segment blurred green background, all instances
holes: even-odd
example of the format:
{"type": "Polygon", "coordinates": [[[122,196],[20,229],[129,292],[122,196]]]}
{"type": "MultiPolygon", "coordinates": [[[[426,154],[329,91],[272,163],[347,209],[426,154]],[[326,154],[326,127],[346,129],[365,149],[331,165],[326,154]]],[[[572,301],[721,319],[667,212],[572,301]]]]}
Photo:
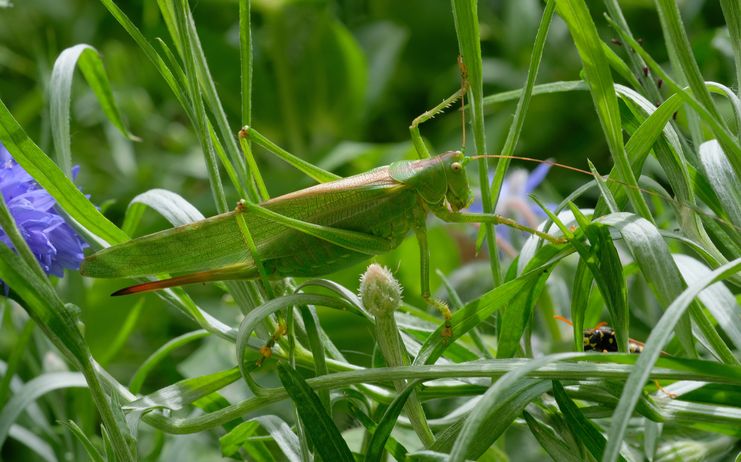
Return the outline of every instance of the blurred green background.
{"type": "MultiPolygon", "coordinates": [[[[456,60],[458,51],[448,0],[296,1],[266,0],[253,2],[254,79],[253,92],[253,126],[298,156],[346,176],[413,155],[407,127],[412,119],[454,92],[461,85],[456,60]]],[[[181,108],[153,66],[101,4],[88,0],[17,0],[12,8],[0,8],[0,95],[21,124],[47,153],[53,154],[45,92],[55,59],[64,48],[85,42],[101,52],[118,102],[132,132],[142,140],[131,144],[110,126],[80,75],[75,83],[71,118],[74,161],[81,166],[77,183],[114,222],[121,223],[129,200],[150,188],[165,188],[179,193],[207,216],[215,214],[199,144],[181,108]]],[[[588,157],[604,172],[611,164],[590,96],[585,91],[534,97],[517,153],[585,168],[588,157]]],[[[486,96],[522,87],[542,6],[538,0],[479,1],[486,96]]],[[[237,2],[225,0],[201,0],[190,3],[220,97],[236,134],[241,126],[237,2]]],[[[96,290],[84,291],[81,276],[71,273],[62,287],[68,300],[83,307],[89,342],[97,358],[105,355],[113,336],[136,301],[129,298],[110,299],[108,294],[124,282],[95,282],[96,290]]],[[[679,1],[696,57],[707,80],[732,81],[730,51],[726,39],[718,31],[722,21],[717,1],[679,1]]],[[[133,334],[109,368],[117,376],[126,377],[154,348],[194,325],[149,294],[133,334]]],[[[563,22],[554,19],[537,82],[579,79],[580,63],[563,22]]],[[[621,1],[628,22],[650,53],[662,63],[667,59],[652,0],[621,1]]],[[[273,196],[310,186],[310,180],[264,152],[256,153],[270,192],[273,196]]],[[[433,267],[448,273],[470,257],[459,249],[459,237],[471,232],[464,229],[452,234],[437,227],[432,230],[433,267]]],[[[409,239],[400,249],[380,259],[397,273],[412,300],[419,293],[417,244],[409,239]]],[[[461,148],[460,114],[453,110],[421,127],[436,152],[461,148]]],[[[168,36],[154,1],[117,2],[151,41],[168,36]]],[[[487,115],[488,152],[498,153],[514,112],[514,102],[500,105],[487,115]]],[[[539,192],[547,201],[562,197],[587,179],[553,168],[539,192]]],[[[325,326],[346,349],[359,349],[351,317],[333,314],[325,326]]],[[[220,303],[221,292],[209,286],[191,290],[202,306],[231,321],[239,314],[220,303]]],[[[150,211],[138,233],[143,234],[167,227],[165,220],[150,211]]],[[[614,36],[601,19],[600,2],[589,2],[604,39],[614,36]]],[[[162,374],[154,386],[173,383],[175,359],[162,374]]],[[[336,277],[350,287],[355,287],[360,267],[336,277]]],[[[14,341],[6,337],[0,345],[2,356],[14,341]]],[[[235,203],[238,198],[232,190],[227,197],[235,203]]],[[[615,44],[617,54],[627,50],[615,44]]]]}

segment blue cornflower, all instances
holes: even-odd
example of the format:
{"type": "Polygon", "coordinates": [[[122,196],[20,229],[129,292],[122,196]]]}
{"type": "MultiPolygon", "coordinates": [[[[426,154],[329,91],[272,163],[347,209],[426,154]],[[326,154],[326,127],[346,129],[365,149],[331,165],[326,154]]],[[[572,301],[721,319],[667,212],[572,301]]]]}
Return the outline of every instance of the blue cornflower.
{"type": "MultiPolygon", "coordinates": [[[[78,269],[84,255],[82,250],[88,246],[55,209],[56,201],[19,165],[13,159],[8,151],[0,143],[0,191],[15,222],[17,227],[44,271],[48,274],[61,277],[64,269],[78,269]]],[[[0,241],[9,247],[14,248],[6,233],[0,227],[0,241]]],[[[73,170],[74,177],[79,169],[76,166],[73,170]]]]}
{"type": "MultiPolygon", "coordinates": [[[[523,224],[535,228],[545,219],[546,215],[535,202],[531,200],[529,196],[544,179],[551,167],[550,163],[542,163],[531,172],[520,168],[512,169],[503,181],[495,212],[496,214],[512,218],[523,224]]],[[[512,246],[512,229],[505,225],[498,225],[496,230],[498,244],[506,253],[517,255],[512,246]]],[[[481,198],[479,196],[470,207],[469,211],[479,213],[483,211],[481,198]]],[[[489,180],[494,179],[491,174],[489,180]]]]}

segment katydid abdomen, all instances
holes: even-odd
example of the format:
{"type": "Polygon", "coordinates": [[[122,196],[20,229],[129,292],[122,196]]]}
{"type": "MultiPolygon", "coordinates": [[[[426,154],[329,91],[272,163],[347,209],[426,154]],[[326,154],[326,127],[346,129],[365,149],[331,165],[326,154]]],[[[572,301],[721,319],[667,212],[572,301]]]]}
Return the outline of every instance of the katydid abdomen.
{"type": "Polygon", "coordinates": [[[237,221],[237,214],[243,214],[266,272],[273,276],[317,276],[333,272],[366,259],[371,255],[397,247],[408,233],[411,226],[413,208],[418,207],[416,191],[390,178],[387,167],[381,167],[362,174],[315,186],[266,201],[260,205],[269,211],[304,222],[366,234],[383,240],[382,249],[369,249],[365,252],[341,247],[247,210],[230,212],[201,221],[141,237],[101,251],[87,258],[80,269],[84,275],[103,278],[136,277],[158,274],[194,273],[165,280],[137,285],[120,293],[133,293],[159,289],[176,285],[215,280],[257,278],[258,272],[237,221]]]}

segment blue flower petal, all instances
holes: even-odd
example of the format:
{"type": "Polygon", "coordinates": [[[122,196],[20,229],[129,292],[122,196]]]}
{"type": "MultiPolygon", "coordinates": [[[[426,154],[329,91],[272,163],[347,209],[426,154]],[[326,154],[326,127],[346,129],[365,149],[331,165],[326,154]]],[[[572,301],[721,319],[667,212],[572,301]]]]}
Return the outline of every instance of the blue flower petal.
{"type": "MultiPolygon", "coordinates": [[[[64,269],[78,269],[81,261],[84,257],[83,251],[88,245],[65,221],[55,208],[56,202],[23,168],[14,161],[4,146],[0,145],[0,190],[19,231],[44,271],[48,274],[62,277],[64,269]]],[[[6,233],[0,227],[0,242],[13,249],[13,247],[6,233]]],[[[80,170],[76,165],[73,169],[73,177],[80,170]]],[[[8,287],[4,287],[6,294],[8,287]]]]}
{"type": "Polygon", "coordinates": [[[552,165],[547,163],[542,163],[531,172],[526,183],[524,190],[525,194],[529,194],[543,181],[549,170],[552,165]]]}

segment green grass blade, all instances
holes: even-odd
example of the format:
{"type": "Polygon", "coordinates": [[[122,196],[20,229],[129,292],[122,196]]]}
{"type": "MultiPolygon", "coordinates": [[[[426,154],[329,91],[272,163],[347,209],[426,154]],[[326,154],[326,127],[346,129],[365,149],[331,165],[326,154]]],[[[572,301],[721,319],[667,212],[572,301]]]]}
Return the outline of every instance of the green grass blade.
{"type": "Polygon", "coordinates": [[[713,140],[704,143],[700,146],[699,153],[700,166],[704,172],[706,177],[710,184],[724,210],[736,228],[741,230],[741,188],[738,177],[735,174],[720,144],[717,141],[713,140]]]}
{"type": "Polygon", "coordinates": [[[101,366],[108,364],[123,348],[130,335],[133,333],[142,310],[144,306],[145,299],[141,297],[134,305],[127,314],[123,323],[119,326],[115,332],[115,336],[106,345],[105,349],[100,353],[95,356],[101,366]]]}
{"type": "Polygon", "coordinates": [[[298,462],[302,461],[300,444],[298,438],[289,425],[277,416],[266,415],[257,417],[241,424],[219,439],[220,442],[222,454],[226,456],[236,456],[238,451],[242,446],[251,444],[250,439],[260,426],[266,430],[287,460],[293,462],[298,462]]]}
{"type": "Polygon", "coordinates": [[[13,157],[16,162],[24,168],[57,202],[62,209],[73,219],[92,233],[111,244],[116,244],[128,240],[128,236],[101,214],[97,209],[59,168],[28,136],[9,111],[5,104],[0,99],[0,140],[13,157]]]}
{"type": "Polygon", "coordinates": [[[285,364],[278,364],[278,371],[279,377],[294,404],[299,415],[304,424],[304,428],[316,451],[325,461],[346,461],[353,462],[354,458],[351,452],[331,417],[327,412],[318,396],[298,373],[285,364]]]}
{"type": "MultiPolygon", "coordinates": [[[[509,156],[514,154],[520,137],[537,77],[548,33],[555,8],[555,0],[549,0],[546,4],[535,39],[529,65],[526,81],[517,103],[513,120],[501,151],[502,155],[509,156]]],[[[492,194],[491,199],[493,204],[497,203],[500,191],[510,160],[507,158],[497,159],[494,179],[491,183],[492,194]]]]}
{"type": "Polygon", "coordinates": [[[346,301],[340,298],[325,295],[301,293],[294,294],[276,298],[268,301],[246,315],[240,324],[236,341],[237,362],[245,378],[249,376],[249,369],[245,359],[245,352],[248,346],[253,332],[261,322],[269,316],[281,310],[295,306],[317,305],[342,310],[355,310],[356,308],[346,301]]]}
{"type": "MultiPolygon", "coordinates": [[[[325,332],[321,331],[321,325],[316,310],[311,308],[302,309],[300,314],[303,321],[308,339],[308,345],[315,363],[314,372],[315,376],[325,375],[329,373],[326,362],[327,356],[325,349],[325,341],[331,348],[331,342],[325,332]]],[[[329,391],[322,390],[317,392],[328,410],[331,409],[329,391]]]]}
{"type": "Polygon", "coordinates": [[[342,178],[318,167],[295,156],[277,145],[253,128],[251,127],[245,127],[241,130],[246,134],[242,137],[247,140],[253,140],[257,144],[275,154],[280,158],[301,172],[321,183],[333,181],[342,178]]]}
{"type": "Polygon", "coordinates": [[[574,454],[573,449],[568,446],[557,434],[553,428],[538,420],[526,411],[523,411],[523,417],[527,424],[530,431],[543,448],[553,460],[568,462],[578,462],[582,460],[578,454],[574,454]]]}
{"type": "Polygon", "coordinates": [[[188,81],[188,90],[192,104],[194,119],[194,128],[199,139],[206,164],[213,197],[216,208],[219,213],[224,213],[229,209],[227,202],[223,185],[216,160],[215,149],[208,128],[208,117],[205,111],[203,99],[207,95],[202,95],[199,83],[197,51],[198,47],[197,38],[188,23],[189,7],[187,0],[181,0],[175,8],[179,36],[183,49],[182,53],[185,66],[185,74],[188,81]]]}
{"type": "Polygon", "coordinates": [[[678,5],[675,0],[656,0],[655,2],[667,46],[672,50],[669,54],[677,59],[681,69],[688,82],[693,94],[716,120],[723,126],[725,125],[707,89],[681,19],[678,5]]]}
{"type": "Polygon", "coordinates": [[[602,48],[601,41],[594,23],[587,8],[586,3],[580,0],[570,0],[557,3],[557,10],[568,26],[573,40],[581,58],[585,74],[605,138],[622,181],[628,182],[629,187],[626,192],[632,206],[637,213],[649,221],[653,221],[650,211],[638,188],[635,175],[631,169],[623,142],[621,118],[609,64],[602,48]]]}
{"type": "Polygon", "coordinates": [[[78,425],[72,420],[59,422],[63,425],[73,434],[82,445],[86,453],[92,462],[104,462],[103,456],[97,448],[78,425]]]}
{"type": "Polygon", "coordinates": [[[652,330],[643,351],[639,357],[634,370],[626,382],[619,402],[612,417],[612,421],[607,437],[608,441],[602,461],[611,462],[617,460],[621,443],[624,437],[628,425],[628,421],[641,394],[641,389],[647,380],[653,366],[660,355],[663,347],[667,343],[682,315],[701,291],[713,283],[727,278],[741,270],[741,259],[737,259],[714,270],[701,279],[692,284],[673,300],[658,323],[652,330]]]}
{"type": "Polygon", "coordinates": [[[496,357],[500,359],[514,357],[520,349],[520,341],[531,318],[534,307],[544,290],[549,274],[550,273],[546,272],[526,289],[517,294],[507,305],[501,315],[501,324],[508,327],[499,333],[497,345],[496,357]]]}
{"type": "Polygon", "coordinates": [[[731,45],[733,49],[736,75],[736,81],[737,95],[741,100],[741,4],[734,0],[720,0],[720,4],[724,15],[729,32],[731,45]]]}
{"type": "MultiPolygon", "coordinates": [[[[724,96],[728,101],[733,109],[735,117],[736,127],[741,127],[741,97],[734,94],[732,89],[727,86],[717,82],[707,81],[705,84],[710,92],[724,96]]],[[[739,131],[737,138],[741,141],[741,131],[739,131]]]]}
{"type": "Polygon", "coordinates": [[[591,172],[594,177],[599,190],[600,190],[601,198],[607,204],[608,210],[612,213],[616,213],[620,210],[614,197],[608,187],[605,180],[599,173],[596,168],[590,160],[588,160],[588,165],[591,172]]]}
{"type": "MultiPolygon", "coordinates": [[[[513,120],[508,132],[507,137],[501,150],[502,156],[509,156],[515,154],[516,147],[520,137],[537,77],[548,33],[555,9],[555,0],[549,0],[546,4],[536,35],[525,84],[519,96],[513,120]]],[[[496,209],[494,204],[498,203],[500,193],[510,161],[509,157],[497,159],[493,180],[486,183],[491,189],[491,199],[492,209],[496,209]]],[[[486,232],[486,228],[480,228],[478,242],[483,237],[482,233],[486,232]]]]}
{"type": "Polygon", "coordinates": [[[419,383],[415,381],[408,384],[397,396],[391,404],[386,410],[374,431],[369,444],[368,444],[364,460],[367,462],[380,462],[384,454],[385,446],[400,414],[404,408],[407,400],[419,383]]]}
{"type": "Polygon", "coordinates": [[[600,278],[596,281],[602,281],[600,289],[607,304],[614,330],[615,329],[620,351],[627,351],[629,326],[629,318],[628,293],[626,285],[626,279],[618,252],[612,240],[608,227],[592,224],[590,228],[590,240],[594,238],[593,244],[599,265],[600,278]]]}
{"type": "MultiPolygon", "coordinates": [[[[523,413],[524,408],[544,393],[548,392],[551,387],[549,381],[526,379],[514,383],[499,395],[498,399],[487,412],[487,416],[477,425],[479,434],[465,448],[466,458],[480,460],[485,453],[492,449],[492,445],[510,428],[515,419],[523,413]]],[[[474,416],[470,415],[465,419],[461,419],[446,429],[443,433],[439,435],[438,439],[431,449],[444,452],[450,452],[455,446],[468,421],[474,416]]],[[[475,413],[483,403],[479,402],[476,406],[474,411],[475,413]]]]}
{"type": "Polygon", "coordinates": [[[516,386],[531,372],[550,363],[566,360],[581,355],[581,353],[561,353],[527,361],[525,364],[510,371],[496,381],[482,397],[476,407],[467,418],[450,454],[450,460],[456,462],[466,460],[469,446],[473,445],[480,436],[479,432],[495,411],[500,400],[507,395],[508,390],[516,386]]]}
{"type": "Polygon", "coordinates": [[[171,89],[181,105],[188,114],[192,116],[191,105],[188,100],[187,93],[184,87],[180,86],[172,71],[132,21],[123,12],[116,4],[114,0],[99,0],[104,6],[134,40],[148,58],[153,64],[171,89]]]}
{"type": "MultiPolygon", "coordinates": [[[[602,457],[606,443],[605,438],[595,426],[594,424],[587,419],[576,404],[569,397],[559,381],[553,381],[553,394],[556,401],[574,438],[582,442],[595,459],[599,460],[602,457]]],[[[625,461],[625,458],[620,454],[618,460],[625,461]]]]}
{"type": "MultiPolygon", "coordinates": [[[[561,251],[561,253],[551,254],[551,258],[547,260],[536,268],[520,276],[516,279],[505,283],[470,302],[454,313],[451,321],[453,336],[447,340],[440,334],[444,326],[440,326],[433,334],[430,334],[414,360],[414,364],[418,365],[434,363],[446,349],[448,343],[451,343],[504,307],[520,292],[527,289],[550,265],[571,251],[561,251]]],[[[554,249],[549,246],[544,249],[554,249]]]]}
{"type": "Polygon", "coordinates": [[[163,189],[155,188],[135,196],[128,205],[124,222],[122,229],[130,235],[135,234],[136,229],[146,208],[151,208],[175,227],[202,220],[206,218],[197,209],[180,195],[171,191],[163,189]]]}
{"type": "MultiPolygon", "coordinates": [[[[458,41],[459,52],[466,70],[469,87],[468,96],[469,111],[471,115],[476,154],[487,154],[484,122],[483,101],[483,76],[477,0],[451,0],[455,28],[458,41]]],[[[490,257],[490,266],[495,287],[501,283],[502,278],[496,245],[495,230],[491,224],[486,223],[482,225],[487,242],[487,246],[490,257]]],[[[479,185],[489,185],[488,173],[489,169],[488,159],[482,158],[478,160],[479,185]]],[[[487,213],[492,213],[494,206],[489,188],[483,187],[481,191],[483,211],[487,213]]]]}
{"type": "Polygon", "coordinates": [[[116,104],[102,60],[97,50],[92,46],[85,44],[79,44],[64,50],[55,61],[49,85],[50,106],[52,135],[54,140],[57,162],[68,178],[72,178],[72,159],[70,133],[70,106],[72,86],[75,68],[79,67],[92,91],[95,95],[109,121],[125,136],[133,140],[137,140],[127,129],[116,104]]]}
{"type": "MultiPolygon", "coordinates": [[[[553,82],[535,85],[532,89],[531,96],[552,94],[576,91],[589,91],[588,85],[583,80],[574,80],[572,81],[563,81],[553,82]]],[[[493,106],[499,103],[518,100],[524,92],[524,88],[512,90],[498,93],[484,97],[483,102],[484,110],[488,112],[493,110],[493,106]]]]}
{"type": "MultiPolygon", "coordinates": [[[[661,101],[661,96],[658,87],[654,79],[648,78],[641,79],[637,86],[633,81],[635,77],[641,75],[645,65],[642,61],[639,55],[632,53],[627,53],[628,59],[630,63],[630,75],[632,78],[631,83],[636,90],[642,88],[647,98],[653,101],[661,101]]],[[[624,17],[618,0],[604,0],[607,12],[613,19],[617,23],[618,23],[628,36],[633,36],[627,22],[624,17]]]]}
{"type": "MultiPolygon", "coordinates": [[[[365,413],[367,412],[359,407],[366,403],[362,395],[352,401],[348,400],[348,405],[349,413],[365,427],[365,429],[371,432],[375,430],[377,424],[365,413]]],[[[391,435],[387,439],[385,448],[392,457],[397,460],[405,460],[408,453],[408,450],[391,435]]],[[[363,449],[363,450],[367,455],[367,450],[363,449]]]]}
{"type": "MultiPolygon", "coordinates": [[[[668,305],[670,301],[684,290],[685,286],[680,274],[674,263],[666,243],[653,225],[631,214],[621,212],[600,218],[600,222],[616,228],[622,235],[624,241],[628,247],[642,272],[646,281],[661,304],[668,305]]],[[[696,357],[696,354],[693,338],[690,330],[689,319],[685,319],[679,327],[677,334],[686,352],[696,357]]]]}
{"type": "Polygon", "coordinates": [[[184,379],[156,391],[124,405],[124,411],[139,413],[162,408],[174,410],[179,410],[199,399],[219,390],[236,381],[241,377],[239,369],[235,367],[233,368],[202,376],[184,379]]]}
{"type": "MultiPolygon", "coordinates": [[[[216,86],[210,72],[197,32],[191,10],[186,9],[186,23],[192,43],[192,49],[194,54],[196,69],[196,76],[203,93],[205,101],[211,113],[220,136],[221,145],[228,155],[239,180],[239,184],[233,185],[238,188],[247,184],[245,159],[241,156],[236,140],[234,128],[230,125],[220,99],[216,90],[216,86]]],[[[251,197],[252,200],[257,200],[257,197],[251,197]]]]}
{"type": "MultiPolygon", "coordinates": [[[[651,224],[629,214],[620,213],[607,216],[599,220],[616,228],[621,234],[648,283],[660,303],[667,305],[675,298],[680,295],[686,286],[665,242],[656,228],[651,224]]],[[[736,364],[737,360],[708,321],[698,305],[693,303],[690,312],[698,327],[708,340],[712,342],[714,354],[728,364],[736,364]]],[[[696,356],[694,337],[691,332],[689,319],[681,320],[677,330],[677,335],[685,350],[692,356],[696,356]]]]}
{"type": "Polygon", "coordinates": [[[41,375],[26,383],[6,404],[0,412],[0,447],[6,440],[11,426],[19,417],[24,411],[26,407],[45,394],[55,390],[70,388],[84,388],[88,386],[84,376],[80,373],[72,372],[54,372],[41,375]]]}
{"type": "Polygon", "coordinates": [[[240,126],[252,125],[252,86],[253,64],[252,30],[251,23],[251,0],[239,0],[239,29],[240,33],[239,38],[240,47],[241,93],[241,122],[240,126]]]}
{"type": "MultiPolygon", "coordinates": [[[[719,326],[727,335],[728,340],[734,345],[737,351],[741,351],[741,317],[737,311],[738,307],[736,300],[731,291],[722,284],[715,284],[700,293],[699,298],[708,311],[717,321],[719,326]]],[[[694,281],[701,278],[711,271],[706,265],[688,255],[677,254],[673,257],[686,282],[687,281],[694,281]]]]}
{"type": "Polygon", "coordinates": [[[681,95],[684,100],[695,110],[703,121],[708,124],[714,134],[718,139],[726,152],[729,153],[729,159],[737,175],[741,175],[741,146],[728,131],[703,105],[698,99],[685,88],[674,81],[642,47],[633,39],[625,35],[624,31],[617,26],[612,20],[608,18],[608,22],[614,27],[624,41],[630,45],[633,50],[640,55],[646,62],[651,71],[664,81],[664,85],[672,91],[681,95]]]}
{"type": "Polygon", "coordinates": [[[178,348],[191,342],[205,338],[210,334],[204,330],[197,330],[179,336],[172,339],[167,342],[159,348],[153,353],[143,362],[132,376],[129,384],[129,388],[132,393],[137,394],[141,391],[142,386],[148,375],[154,368],[159,363],[171,352],[178,348]]]}
{"type": "Polygon", "coordinates": [[[10,438],[14,439],[25,446],[30,450],[37,454],[40,458],[48,462],[58,462],[51,445],[46,442],[43,438],[39,436],[37,432],[28,429],[19,425],[13,425],[10,429],[9,434],[10,438]]]}

